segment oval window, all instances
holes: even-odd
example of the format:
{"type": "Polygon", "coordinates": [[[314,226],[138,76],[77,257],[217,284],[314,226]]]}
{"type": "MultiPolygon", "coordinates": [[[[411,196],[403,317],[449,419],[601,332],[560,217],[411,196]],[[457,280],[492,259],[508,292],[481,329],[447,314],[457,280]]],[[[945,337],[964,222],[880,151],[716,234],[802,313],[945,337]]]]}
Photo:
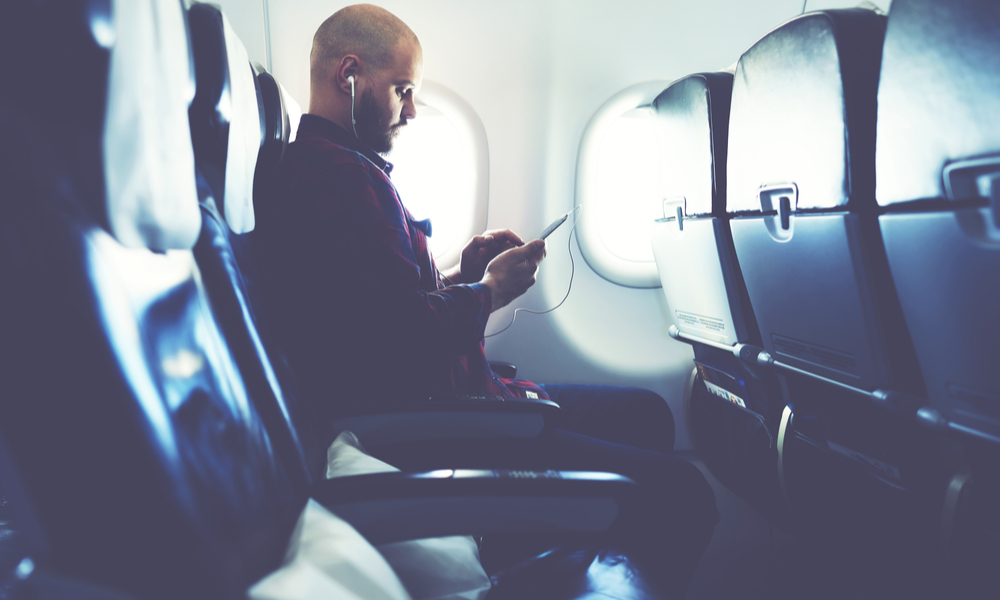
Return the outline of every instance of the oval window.
{"type": "Polygon", "coordinates": [[[660,282],[649,241],[649,229],[656,218],[662,215],[662,183],[661,166],[665,160],[665,144],[649,106],[652,101],[670,82],[656,81],[630,86],[609,99],[595,112],[582,136],[577,171],[577,201],[583,208],[580,230],[580,244],[582,252],[589,265],[605,279],[624,286],[645,288],[660,287],[660,282]]]}

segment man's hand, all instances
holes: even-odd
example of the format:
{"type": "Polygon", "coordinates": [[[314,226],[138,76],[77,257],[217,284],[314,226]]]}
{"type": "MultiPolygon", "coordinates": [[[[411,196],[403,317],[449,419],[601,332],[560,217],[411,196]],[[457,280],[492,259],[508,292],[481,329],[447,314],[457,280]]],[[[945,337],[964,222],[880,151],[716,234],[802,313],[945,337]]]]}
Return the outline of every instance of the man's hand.
{"type": "Polygon", "coordinates": [[[517,247],[523,246],[524,242],[511,229],[488,231],[471,239],[463,250],[459,270],[448,275],[448,278],[456,282],[471,283],[480,281],[484,276],[487,265],[502,252],[517,247]]]}
{"type": "Polygon", "coordinates": [[[544,240],[535,240],[527,244],[502,252],[488,264],[481,282],[491,289],[493,300],[492,310],[496,311],[521,295],[534,284],[539,263],[543,260],[546,254],[544,240]]]}

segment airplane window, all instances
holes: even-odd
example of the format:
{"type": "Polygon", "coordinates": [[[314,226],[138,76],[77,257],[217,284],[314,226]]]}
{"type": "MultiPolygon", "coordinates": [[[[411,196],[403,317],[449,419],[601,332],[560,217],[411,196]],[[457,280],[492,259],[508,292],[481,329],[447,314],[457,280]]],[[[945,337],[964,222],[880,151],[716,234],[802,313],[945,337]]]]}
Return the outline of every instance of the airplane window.
{"type": "Polygon", "coordinates": [[[456,94],[443,86],[425,81],[417,97],[417,117],[401,129],[388,158],[393,164],[392,179],[403,203],[417,220],[430,218],[434,234],[427,241],[440,269],[444,269],[458,263],[464,242],[485,229],[488,197],[488,153],[485,132],[481,121],[472,108],[456,94]]]}
{"type": "Polygon", "coordinates": [[[665,161],[665,141],[659,134],[649,104],[670,82],[655,81],[633,85],[613,96],[598,109],[585,129],[581,142],[577,175],[577,202],[584,207],[579,229],[581,250],[589,265],[605,279],[625,286],[645,288],[659,287],[660,283],[649,240],[649,230],[654,220],[662,215],[662,186],[660,165],[665,161]]]}
{"type": "Polygon", "coordinates": [[[666,160],[664,147],[653,126],[652,112],[648,106],[630,110],[609,124],[599,148],[597,171],[597,201],[595,210],[600,238],[606,248],[621,259],[634,262],[649,262],[654,260],[648,236],[644,232],[654,220],[662,215],[662,197],[658,166],[666,160]]]}

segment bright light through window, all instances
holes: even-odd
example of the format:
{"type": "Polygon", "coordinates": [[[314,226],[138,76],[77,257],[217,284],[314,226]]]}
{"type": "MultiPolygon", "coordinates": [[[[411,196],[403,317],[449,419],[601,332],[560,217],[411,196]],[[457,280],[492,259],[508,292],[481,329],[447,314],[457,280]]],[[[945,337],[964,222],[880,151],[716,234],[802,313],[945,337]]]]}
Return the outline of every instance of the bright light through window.
{"type": "Polygon", "coordinates": [[[430,218],[433,230],[427,244],[442,268],[447,267],[445,257],[455,255],[455,250],[460,250],[465,241],[475,213],[476,162],[474,153],[466,136],[462,136],[456,124],[439,110],[425,105],[418,105],[416,118],[403,127],[388,158],[394,166],[391,176],[404,205],[417,220],[430,218]]]}
{"type": "Polygon", "coordinates": [[[641,288],[661,287],[650,244],[649,233],[654,220],[662,216],[662,166],[665,162],[667,137],[648,106],[667,85],[669,81],[649,81],[631,85],[612,96],[597,109],[584,130],[581,140],[577,166],[576,200],[583,208],[578,232],[581,251],[591,268],[607,280],[620,285],[641,288]]]}
{"type": "Polygon", "coordinates": [[[657,135],[651,110],[647,107],[642,107],[627,112],[609,124],[600,143],[597,160],[595,211],[600,239],[608,250],[621,259],[636,262],[654,261],[648,235],[650,225],[662,212],[661,205],[662,197],[661,166],[665,161],[665,151],[661,137],[657,135]]]}

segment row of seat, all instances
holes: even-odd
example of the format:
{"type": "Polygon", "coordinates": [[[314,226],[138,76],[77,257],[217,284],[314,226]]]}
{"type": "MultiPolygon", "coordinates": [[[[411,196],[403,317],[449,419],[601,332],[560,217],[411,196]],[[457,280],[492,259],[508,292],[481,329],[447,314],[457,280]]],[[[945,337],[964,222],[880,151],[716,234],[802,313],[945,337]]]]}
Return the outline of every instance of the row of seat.
{"type": "MultiPolygon", "coordinates": [[[[252,185],[279,161],[290,132],[278,85],[271,76],[249,62],[244,48],[217,7],[202,3],[185,10],[181,0],[78,0],[51,11],[44,2],[5,7],[5,22],[18,24],[0,42],[6,56],[25,56],[13,69],[29,85],[0,95],[0,182],[0,341],[0,493],[5,499],[0,558],[11,561],[0,578],[8,597],[139,598],[245,598],[248,587],[281,565],[298,516],[310,498],[343,515],[362,535],[383,542],[437,535],[601,531],[613,522],[635,485],[618,475],[438,471],[421,475],[390,473],[324,480],[324,446],[333,431],[314,423],[268,344],[262,315],[255,310],[253,268],[246,235],[254,226],[252,185]],[[68,81],[75,85],[69,104],[61,92],[68,81]]],[[[408,439],[439,435],[536,436],[544,431],[556,406],[549,402],[462,402],[407,403],[408,415],[392,414],[384,404],[370,420],[354,414],[351,424],[375,443],[402,429],[408,439]],[[481,421],[499,413],[499,424],[466,434],[454,422],[462,411],[481,421]],[[447,422],[414,431],[413,416],[421,410],[447,422]]],[[[529,579],[501,579],[517,590],[546,582],[546,572],[531,571],[529,579]]],[[[607,570],[628,569],[628,561],[616,560],[607,570]]],[[[570,576],[586,576],[587,561],[570,576]]]]}
{"type": "MultiPolygon", "coordinates": [[[[989,0],[894,0],[888,17],[868,9],[827,10],[800,15],[769,32],[741,56],[734,73],[700,73],[673,82],[653,103],[670,150],[664,169],[667,189],[652,243],[673,323],[671,336],[694,345],[702,394],[715,399],[693,402],[694,439],[721,477],[763,512],[779,521],[790,516],[801,531],[822,523],[826,533],[891,537],[904,546],[920,528],[938,548],[955,534],[941,523],[951,523],[971,464],[981,493],[995,488],[1000,430],[1000,382],[995,373],[1000,325],[995,299],[1000,296],[1000,126],[1000,36],[1000,6],[989,0]],[[736,416],[734,403],[752,415],[736,416]]],[[[976,516],[982,528],[996,525],[985,512],[976,516]]]]}

